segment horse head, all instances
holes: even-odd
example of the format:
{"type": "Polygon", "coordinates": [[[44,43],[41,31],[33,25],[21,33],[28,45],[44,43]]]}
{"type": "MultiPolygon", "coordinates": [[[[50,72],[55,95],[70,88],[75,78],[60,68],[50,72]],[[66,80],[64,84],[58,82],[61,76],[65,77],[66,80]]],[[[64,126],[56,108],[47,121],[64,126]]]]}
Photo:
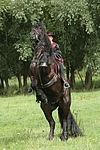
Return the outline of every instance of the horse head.
{"type": "Polygon", "coordinates": [[[45,31],[45,29],[43,23],[39,22],[35,22],[33,26],[32,27],[30,34],[30,38],[34,40],[39,41],[43,38],[45,31]]]}
{"type": "Polygon", "coordinates": [[[48,65],[49,63],[50,65],[50,59],[52,51],[51,43],[49,39],[44,26],[43,23],[39,22],[35,22],[33,26],[32,27],[30,34],[30,38],[37,43],[34,44],[36,45],[34,51],[34,55],[36,60],[38,60],[38,65],[41,67],[47,67],[48,65]]]}

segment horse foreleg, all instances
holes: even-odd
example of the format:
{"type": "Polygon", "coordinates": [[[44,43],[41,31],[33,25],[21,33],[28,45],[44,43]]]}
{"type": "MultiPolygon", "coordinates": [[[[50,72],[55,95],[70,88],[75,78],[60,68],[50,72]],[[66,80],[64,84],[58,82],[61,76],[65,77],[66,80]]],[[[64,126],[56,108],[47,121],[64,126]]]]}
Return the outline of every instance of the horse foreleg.
{"type": "Polygon", "coordinates": [[[64,110],[63,109],[59,107],[58,111],[60,123],[61,123],[62,131],[62,135],[61,133],[60,139],[63,141],[68,139],[68,129],[67,118],[67,114],[64,114],[64,110]]]}
{"type": "Polygon", "coordinates": [[[47,104],[41,103],[41,109],[42,109],[47,120],[49,122],[50,130],[48,138],[50,140],[52,140],[54,136],[55,122],[52,116],[52,110],[49,104],[47,104]]]}

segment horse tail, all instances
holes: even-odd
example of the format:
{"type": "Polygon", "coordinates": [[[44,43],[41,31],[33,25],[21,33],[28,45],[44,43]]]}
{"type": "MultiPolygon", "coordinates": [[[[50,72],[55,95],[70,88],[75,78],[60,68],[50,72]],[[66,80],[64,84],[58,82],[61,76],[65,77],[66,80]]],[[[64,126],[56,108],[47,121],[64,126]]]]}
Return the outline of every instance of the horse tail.
{"type": "MultiPolygon", "coordinates": [[[[71,112],[70,110],[69,112],[67,122],[68,127],[68,131],[69,135],[74,136],[72,137],[81,136],[83,135],[81,130],[77,122],[76,122],[74,117],[72,113],[71,112]]],[[[58,113],[59,119],[61,126],[62,129],[63,127],[63,110],[60,108],[58,108],[58,113]]]]}
{"type": "Polygon", "coordinates": [[[75,137],[78,136],[82,136],[83,135],[81,130],[73,115],[70,110],[69,112],[67,121],[68,123],[68,129],[71,135],[75,137]]]}

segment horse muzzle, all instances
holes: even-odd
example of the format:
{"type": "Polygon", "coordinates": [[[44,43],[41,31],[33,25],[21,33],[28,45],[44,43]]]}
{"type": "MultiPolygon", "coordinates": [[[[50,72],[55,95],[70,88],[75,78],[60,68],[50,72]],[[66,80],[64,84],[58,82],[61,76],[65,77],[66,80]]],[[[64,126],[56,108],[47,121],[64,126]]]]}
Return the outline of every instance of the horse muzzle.
{"type": "Polygon", "coordinates": [[[44,62],[40,64],[40,67],[47,67],[47,63],[45,62],[44,62]]]}
{"type": "Polygon", "coordinates": [[[30,35],[30,39],[33,40],[37,39],[36,38],[35,35],[30,35]]]}

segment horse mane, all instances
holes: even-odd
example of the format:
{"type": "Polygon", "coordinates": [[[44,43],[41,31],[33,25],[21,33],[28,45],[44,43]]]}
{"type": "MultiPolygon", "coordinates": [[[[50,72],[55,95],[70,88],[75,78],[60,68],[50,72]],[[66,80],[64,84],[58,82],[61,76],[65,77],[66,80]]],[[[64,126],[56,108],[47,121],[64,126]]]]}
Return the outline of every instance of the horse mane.
{"type": "Polygon", "coordinates": [[[52,53],[53,55],[53,50],[51,44],[51,43],[46,32],[44,34],[44,39],[45,47],[45,51],[47,51],[50,55],[50,57],[52,53]]]}
{"type": "MultiPolygon", "coordinates": [[[[40,45],[44,45],[44,50],[50,54],[50,57],[52,55],[53,57],[53,52],[51,43],[47,34],[46,29],[43,23],[44,22],[35,22],[33,26],[33,28],[37,28],[40,27],[42,31],[41,35],[42,33],[41,37],[39,45],[40,43],[40,45]]],[[[37,45],[37,40],[36,43],[35,45],[37,45]]]]}

